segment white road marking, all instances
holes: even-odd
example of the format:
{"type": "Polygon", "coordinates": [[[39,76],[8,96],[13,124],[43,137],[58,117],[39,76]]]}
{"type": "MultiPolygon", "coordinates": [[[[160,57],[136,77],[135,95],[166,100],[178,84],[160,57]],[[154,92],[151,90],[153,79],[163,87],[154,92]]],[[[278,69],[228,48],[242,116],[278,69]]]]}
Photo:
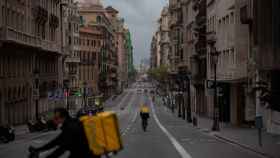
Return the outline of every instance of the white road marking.
{"type": "Polygon", "coordinates": [[[182,158],[192,158],[191,156],[182,146],[168,131],[160,122],[156,114],[153,102],[151,100],[152,113],[154,118],[156,122],[160,128],[165,134],[169,139],[182,158]]]}
{"type": "Polygon", "coordinates": [[[123,103],[128,96],[127,92],[124,97],[122,99],[117,106],[118,108],[119,111],[120,109],[120,108],[123,103]]]}
{"type": "MultiPolygon", "coordinates": [[[[131,128],[132,124],[136,121],[137,115],[137,111],[132,120],[133,121],[130,121],[128,125],[121,133],[122,136],[125,136],[131,128]]],[[[133,95],[128,104],[129,104],[127,109],[125,110],[130,111],[131,111],[131,109],[132,105],[135,100],[136,96],[134,93],[133,95]]]]}

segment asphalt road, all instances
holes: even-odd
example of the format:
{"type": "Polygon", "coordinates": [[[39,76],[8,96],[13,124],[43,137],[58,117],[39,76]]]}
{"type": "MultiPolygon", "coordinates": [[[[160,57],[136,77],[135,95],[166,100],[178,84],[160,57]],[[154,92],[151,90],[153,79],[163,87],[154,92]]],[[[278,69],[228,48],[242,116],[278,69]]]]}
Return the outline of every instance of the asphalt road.
{"type": "MultiPolygon", "coordinates": [[[[127,90],[121,95],[112,101],[107,110],[115,111],[118,115],[124,147],[124,149],[112,157],[119,158],[261,158],[261,157],[251,152],[230,144],[218,140],[209,133],[195,129],[184,121],[175,117],[166,108],[161,105],[153,105],[150,100],[148,95],[144,94],[141,92],[137,91],[137,85],[132,88],[127,90]],[[150,118],[147,132],[142,131],[141,122],[139,115],[139,106],[144,103],[149,105],[152,113],[150,118]]],[[[39,146],[45,143],[57,135],[59,132],[50,132],[48,133],[39,134],[5,145],[0,145],[0,158],[26,158],[28,153],[27,149],[29,145],[39,146]]],[[[41,154],[41,157],[45,157],[48,153],[48,152],[41,154]]],[[[67,155],[62,156],[67,158],[67,155]]]]}

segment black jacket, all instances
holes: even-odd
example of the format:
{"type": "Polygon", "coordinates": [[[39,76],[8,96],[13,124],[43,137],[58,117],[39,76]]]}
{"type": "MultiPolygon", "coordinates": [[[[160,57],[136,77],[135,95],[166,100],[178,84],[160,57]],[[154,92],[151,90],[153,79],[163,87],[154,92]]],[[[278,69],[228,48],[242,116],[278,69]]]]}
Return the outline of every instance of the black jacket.
{"type": "Polygon", "coordinates": [[[79,120],[75,119],[69,118],[64,121],[62,128],[62,132],[53,140],[47,144],[37,150],[40,151],[44,151],[49,150],[55,147],[58,147],[46,158],[57,158],[63,154],[67,151],[70,151],[70,155],[69,158],[98,158],[98,156],[94,156],[90,150],[89,147],[83,127],[82,123],[79,120]]]}
{"type": "Polygon", "coordinates": [[[140,112],[140,115],[142,119],[149,119],[150,116],[149,113],[140,112]]]}

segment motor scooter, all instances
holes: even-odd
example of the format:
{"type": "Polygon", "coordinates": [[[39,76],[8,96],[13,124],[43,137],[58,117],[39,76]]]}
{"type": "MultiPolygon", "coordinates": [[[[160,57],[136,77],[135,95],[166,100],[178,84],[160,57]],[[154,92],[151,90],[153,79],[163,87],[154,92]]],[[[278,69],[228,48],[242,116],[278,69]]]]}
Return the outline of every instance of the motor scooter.
{"type": "Polygon", "coordinates": [[[16,140],[15,139],[15,131],[13,127],[9,125],[4,125],[6,126],[0,126],[0,141],[4,143],[8,143],[8,142],[16,140]]]}

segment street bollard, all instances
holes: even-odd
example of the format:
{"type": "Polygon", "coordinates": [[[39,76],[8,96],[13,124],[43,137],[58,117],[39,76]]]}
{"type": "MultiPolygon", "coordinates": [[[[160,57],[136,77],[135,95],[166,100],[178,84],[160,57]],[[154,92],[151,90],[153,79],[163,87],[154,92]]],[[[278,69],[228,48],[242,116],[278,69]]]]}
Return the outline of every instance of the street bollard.
{"type": "Polygon", "coordinates": [[[257,116],[256,119],[256,127],[258,131],[258,138],[259,146],[261,146],[261,148],[263,144],[262,143],[262,133],[263,123],[262,116],[257,116]]]}

